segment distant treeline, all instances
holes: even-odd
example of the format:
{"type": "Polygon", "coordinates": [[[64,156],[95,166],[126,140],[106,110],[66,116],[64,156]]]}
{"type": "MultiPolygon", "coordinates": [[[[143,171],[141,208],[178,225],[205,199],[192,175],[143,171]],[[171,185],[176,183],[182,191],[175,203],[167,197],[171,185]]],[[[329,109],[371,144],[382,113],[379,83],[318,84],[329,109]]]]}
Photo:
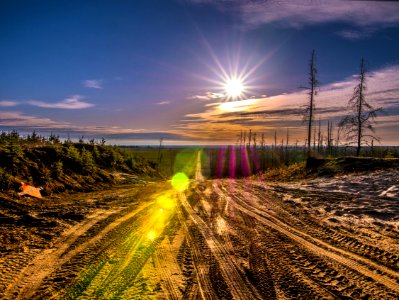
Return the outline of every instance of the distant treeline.
{"type": "MultiPolygon", "coordinates": [[[[207,175],[213,178],[232,178],[243,177],[266,172],[272,169],[291,166],[291,165],[305,162],[308,157],[309,153],[308,149],[306,145],[289,145],[287,140],[281,140],[280,144],[277,144],[277,138],[273,144],[266,144],[263,135],[258,144],[256,139],[246,140],[245,144],[243,139],[238,145],[221,147],[208,148],[202,149],[205,154],[202,160],[207,167],[203,168],[207,175]]],[[[355,156],[357,151],[356,147],[350,146],[334,145],[331,143],[322,143],[320,138],[318,142],[314,142],[311,148],[311,156],[316,157],[324,157],[329,158],[347,156],[355,156]]],[[[362,156],[381,158],[399,158],[399,147],[390,147],[374,146],[362,147],[362,156]]],[[[251,133],[249,136],[257,136],[251,133]]]]}

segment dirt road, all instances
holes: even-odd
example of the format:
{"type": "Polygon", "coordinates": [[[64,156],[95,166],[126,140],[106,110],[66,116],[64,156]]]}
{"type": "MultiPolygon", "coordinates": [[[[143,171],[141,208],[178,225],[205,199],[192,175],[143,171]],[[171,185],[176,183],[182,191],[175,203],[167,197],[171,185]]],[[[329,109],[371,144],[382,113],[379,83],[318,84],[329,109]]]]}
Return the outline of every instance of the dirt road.
{"type": "MultiPolygon", "coordinates": [[[[144,185],[126,185],[107,191],[71,195],[40,202],[31,199],[27,202],[8,200],[8,208],[2,213],[10,217],[1,223],[1,231],[8,230],[8,248],[2,250],[0,264],[0,294],[3,299],[397,299],[399,295],[399,236],[398,219],[366,219],[361,215],[337,214],[349,199],[362,196],[342,191],[318,192],[300,189],[300,185],[272,185],[256,179],[205,180],[202,175],[198,156],[196,175],[185,192],[173,191],[170,182],[153,183],[144,185]],[[13,212],[16,216],[19,208],[27,216],[21,224],[16,217],[14,223],[9,220],[13,212]],[[27,242],[21,249],[14,241],[22,231],[27,242]],[[61,213],[67,209],[83,217],[67,218],[61,213]],[[325,209],[327,203],[331,209],[325,209]]],[[[376,198],[376,204],[391,200],[386,198],[376,198]]]]}

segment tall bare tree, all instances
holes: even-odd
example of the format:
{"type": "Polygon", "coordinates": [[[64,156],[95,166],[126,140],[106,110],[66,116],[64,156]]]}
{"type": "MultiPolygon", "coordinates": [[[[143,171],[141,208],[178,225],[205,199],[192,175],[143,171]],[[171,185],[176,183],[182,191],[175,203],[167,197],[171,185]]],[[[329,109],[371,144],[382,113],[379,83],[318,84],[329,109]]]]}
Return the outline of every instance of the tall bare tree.
{"type": "Polygon", "coordinates": [[[331,155],[332,151],[333,138],[333,134],[332,129],[333,129],[332,124],[333,123],[328,120],[327,133],[327,150],[330,155],[331,155]]]}
{"type": "Polygon", "coordinates": [[[357,145],[356,154],[358,157],[360,154],[361,146],[367,143],[367,138],[379,140],[377,137],[371,134],[375,132],[373,125],[377,116],[377,113],[383,108],[374,108],[366,101],[365,92],[367,88],[366,83],[366,64],[364,59],[362,57],[360,65],[360,70],[358,78],[358,82],[354,89],[353,94],[348,103],[348,107],[352,112],[352,114],[345,117],[340,121],[339,126],[345,129],[347,136],[347,141],[350,143],[354,143],[357,145]],[[372,133],[367,135],[366,131],[371,131],[372,133]]]}
{"type": "Polygon", "coordinates": [[[316,78],[317,70],[315,64],[316,57],[315,50],[312,50],[311,57],[309,65],[310,69],[309,70],[309,77],[308,82],[309,86],[304,88],[308,90],[309,100],[308,104],[306,105],[306,109],[304,115],[304,120],[307,124],[308,129],[307,140],[308,155],[310,155],[312,136],[312,127],[314,119],[315,103],[315,97],[317,93],[318,80],[316,78]]]}

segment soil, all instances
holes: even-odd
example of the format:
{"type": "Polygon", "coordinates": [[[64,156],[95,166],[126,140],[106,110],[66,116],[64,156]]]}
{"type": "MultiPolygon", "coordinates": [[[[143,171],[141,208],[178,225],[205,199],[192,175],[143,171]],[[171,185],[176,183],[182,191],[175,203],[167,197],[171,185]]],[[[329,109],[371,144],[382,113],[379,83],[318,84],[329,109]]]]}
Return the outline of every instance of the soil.
{"type": "Polygon", "coordinates": [[[185,192],[174,191],[169,181],[125,184],[108,190],[89,193],[64,194],[43,199],[1,197],[0,226],[0,294],[2,299],[399,299],[399,171],[395,169],[289,183],[268,183],[261,179],[231,179],[207,180],[202,177],[198,161],[196,177],[185,192]]]}

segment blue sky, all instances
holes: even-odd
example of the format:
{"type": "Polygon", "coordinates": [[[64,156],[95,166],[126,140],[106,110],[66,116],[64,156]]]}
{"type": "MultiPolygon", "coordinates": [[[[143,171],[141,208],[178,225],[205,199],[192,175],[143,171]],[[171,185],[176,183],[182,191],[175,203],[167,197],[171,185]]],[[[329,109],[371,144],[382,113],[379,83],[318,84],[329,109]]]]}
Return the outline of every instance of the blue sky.
{"type": "Polygon", "coordinates": [[[358,72],[360,57],[367,58],[370,75],[369,84],[370,102],[377,107],[382,105],[385,109],[376,127],[383,144],[399,144],[399,138],[394,137],[399,125],[399,3],[378,1],[262,1],[214,0],[79,1],[1,1],[0,14],[0,129],[27,132],[34,130],[44,134],[52,132],[65,136],[106,137],[109,142],[127,144],[156,142],[162,136],[167,143],[234,143],[240,130],[252,130],[272,136],[274,130],[285,131],[289,127],[295,140],[304,140],[304,128],[300,121],[300,109],[307,98],[298,87],[307,83],[307,71],[311,50],[316,49],[320,91],[316,104],[322,124],[330,120],[337,122],[344,115],[346,103],[355,83],[353,75],[358,72]],[[233,76],[235,72],[245,75],[246,94],[235,104],[227,105],[223,87],[224,77],[233,76]],[[330,114],[332,104],[340,113],[330,114]]]}

